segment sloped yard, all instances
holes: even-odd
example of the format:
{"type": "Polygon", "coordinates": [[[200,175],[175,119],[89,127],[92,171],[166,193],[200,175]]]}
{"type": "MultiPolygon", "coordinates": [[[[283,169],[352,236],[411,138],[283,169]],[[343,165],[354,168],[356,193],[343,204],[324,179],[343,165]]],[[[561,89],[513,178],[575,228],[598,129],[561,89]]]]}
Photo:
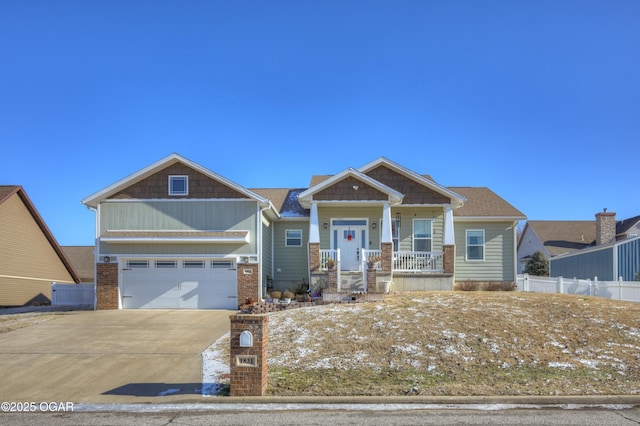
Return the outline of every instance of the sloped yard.
{"type": "MultiPolygon", "coordinates": [[[[569,395],[636,394],[640,392],[640,304],[591,297],[511,292],[428,292],[394,295],[383,302],[352,305],[333,305],[286,311],[270,315],[269,384],[268,393],[274,395],[569,395]]],[[[228,363],[227,340],[219,342],[220,361],[228,363]]]]}

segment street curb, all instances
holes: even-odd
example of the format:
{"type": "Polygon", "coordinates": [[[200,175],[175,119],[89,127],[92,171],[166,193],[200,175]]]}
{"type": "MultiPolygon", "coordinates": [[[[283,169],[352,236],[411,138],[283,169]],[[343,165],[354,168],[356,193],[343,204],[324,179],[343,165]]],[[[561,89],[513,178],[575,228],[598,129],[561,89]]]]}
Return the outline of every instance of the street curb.
{"type": "Polygon", "coordinates": [[[216,405],[240,405],[244,404],[259,405],[353,405],[389,405],[462,406],[513,406],[620,406],[640,406],[640,395],[603,395],[599,396],[435,396],[388,396],[384,397],[368,396],[352,396],[346,397],[324,396],[317,397],[305,396],[273,396],[251,397],[215,397],[191,398],[173,402],[165,401],[159,404],[149,403],[140,403],[140,405],[170,405],[195,404],[214,407],[216,405]]]}

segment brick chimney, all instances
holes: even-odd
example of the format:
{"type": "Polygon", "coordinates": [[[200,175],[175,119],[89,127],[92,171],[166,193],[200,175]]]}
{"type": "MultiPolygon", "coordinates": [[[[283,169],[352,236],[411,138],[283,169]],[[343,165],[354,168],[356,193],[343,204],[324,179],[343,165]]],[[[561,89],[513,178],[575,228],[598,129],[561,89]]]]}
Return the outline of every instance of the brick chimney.
{"type": "Polygon", "coordinates": [[[596,245],[606,244],[616,241],[616,212],[607,212],[606,207],[603,212],[598,213],[595,215],[596,219],[596,245]]]}

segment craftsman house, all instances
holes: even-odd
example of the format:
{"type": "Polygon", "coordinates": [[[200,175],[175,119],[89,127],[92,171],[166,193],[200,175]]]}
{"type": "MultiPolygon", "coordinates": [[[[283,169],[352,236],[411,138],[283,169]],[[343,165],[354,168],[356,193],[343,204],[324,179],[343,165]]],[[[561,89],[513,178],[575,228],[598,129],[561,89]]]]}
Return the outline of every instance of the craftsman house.
{"type": "Polygon", "coordinates": [[[385,158],[379,158],[357,169],[351,167],[335,175],[312,176],[309,188],[246,188],[174,153],[86,198],[81,202],[96,212],[97,309],[136,308],[218,308],[235,309],[249,299],[261,299],[270,289],[323,288],[331,270],[337,271],[339,291],[367,291],[384,281],[394,291],[441,289],[451,289],[460,281],[493,282],[514,282],[516,272],[516,230],[518,221],[526,218],[523,214],[489,189],[481,187],[444,187],[428,176],[421,175],[385,158]],[[368,282],[366,271],[376,269],[376,282],[368,282]]]}

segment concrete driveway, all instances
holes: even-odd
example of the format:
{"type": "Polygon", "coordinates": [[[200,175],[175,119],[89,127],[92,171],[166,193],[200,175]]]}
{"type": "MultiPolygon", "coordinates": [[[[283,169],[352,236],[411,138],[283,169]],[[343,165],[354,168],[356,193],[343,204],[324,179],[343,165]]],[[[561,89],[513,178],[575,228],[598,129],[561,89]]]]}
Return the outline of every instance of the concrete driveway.
{"type": "Polygon", "coordinates": [[[156,403],[201,401],[202,373],[201,352],[229,330],[229,317],[236,311],[210,310],[122,310],[118,311],[77,311],[65,313],[52,320],[6,333],[0,334],[0,401],[17,402],[126,403],[156,403]]]}

